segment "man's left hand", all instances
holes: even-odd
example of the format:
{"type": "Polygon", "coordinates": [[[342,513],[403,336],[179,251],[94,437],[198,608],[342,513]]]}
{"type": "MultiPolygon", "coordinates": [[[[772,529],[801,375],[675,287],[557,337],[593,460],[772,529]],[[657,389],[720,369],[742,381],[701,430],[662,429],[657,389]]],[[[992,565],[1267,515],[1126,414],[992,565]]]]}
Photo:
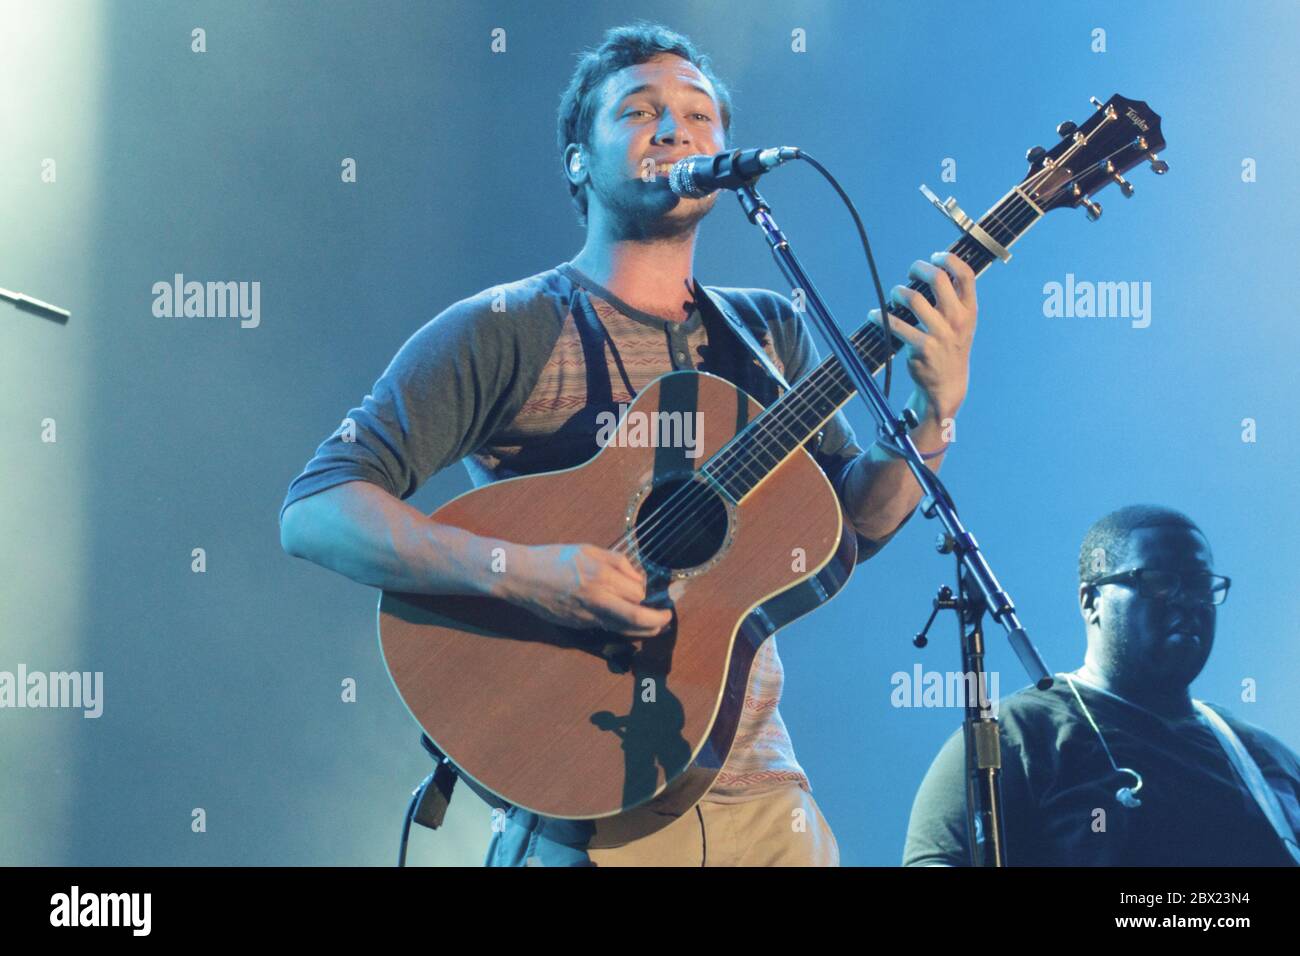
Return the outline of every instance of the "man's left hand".
{"type": "MultiPolygon", "coordinates": [[[[954,418],[966,395],[969,376],[969,357],[977,320],[976,277],[969,265],[952,253],[936,252],[929,262],[915,260],[909,271],[909,277],[927,283],[937,303],[932,306],[921,293],[901,285],[894,286],[889,295],[889,307],[904,306],[923,324],[919,329],[899,319],[891,318],[890,329],[908,344],[904,352],[910,374],[925,399],[927,417],[937,423],[954,418]]],[[[878,308],[870,313],[871,320],[880,323],[880,314],[878,308]]]]}

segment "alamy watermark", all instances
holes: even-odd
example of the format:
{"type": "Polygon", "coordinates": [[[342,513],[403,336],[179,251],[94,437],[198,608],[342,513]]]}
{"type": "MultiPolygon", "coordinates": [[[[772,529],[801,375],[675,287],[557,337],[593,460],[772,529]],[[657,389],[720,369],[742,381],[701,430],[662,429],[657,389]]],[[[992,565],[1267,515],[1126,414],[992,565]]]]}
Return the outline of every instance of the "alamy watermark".
{"type": "Polygon", "coordinates": [[[673,448],[684,448],[687,458],[698,458],[702,453],[703,429],[703,412],[665,411],[646,412],[642,411],[627,411],[631,406],[620,404],[618,412],[602,411],[596,415],[597,430],[596,441],[599,446],[673,448]]]}
{"type": "Polygon", "coordinates": [[[983,672],[981,681],[974,672],[953,672],[923,671],[921,664],[916,663],[911,673],[899,671],[891,675],[891,705],[897,708],[923,707],[930,708],[964,708],[968,699],[976,700],[982,713],[993,718],[997,718],[998,704],[999,675],[997,671],[983,672]]]}
{"type": "Polygon", "coordinates": [[[73,885],[68,893],[56,893],[51,898],[50,925],[54,927],[130,927],[134,936],[148,936],[151,931],[151,892],[100,893],[82,892],[78,885],[73,885]]]}
{"type": "Polygon", "coordinates": [[[103,709],[103,672],[34,671],[29,673],[25,664],[19,664],[16,672],[0,671],[0,708],[67,708],[82,709],[84,718],[94,719],[101,716],[103,709]]]}
{"type": "Polygon", "coordinates": [[[211,281],[204,283],[196,281],[185,281],[183,274],[176,273],[171,283],[164,281],[155,282],[151,290],[155,297],[152,308],[154,317],[239,318],[241,328],[257,328],[260,324],[260,281],[211,281]]]}
{"type": "Polygon", "coordinates": [[[1101,318],[1130,318],[1132,328],[1147,328],[1151,322],[1151,283],[1147,281],[1096,282],[1076,279],[1073,273],[1067,273],[1064,283],[1049,281],[1043,287],[1044,300],[1043,315],[1050,318],[1096,317],[1101,318]]]}

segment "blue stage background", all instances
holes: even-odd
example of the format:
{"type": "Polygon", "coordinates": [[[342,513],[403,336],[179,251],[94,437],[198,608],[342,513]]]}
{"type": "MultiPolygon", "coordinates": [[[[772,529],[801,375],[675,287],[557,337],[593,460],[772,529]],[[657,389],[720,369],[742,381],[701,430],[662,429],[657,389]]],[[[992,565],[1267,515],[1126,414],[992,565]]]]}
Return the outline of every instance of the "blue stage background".
{"type": "MultiPolygon", "coordinates": [[[[387,678],[375,639],[375,592],[282,553],[275,518],[288,483],[415,329],[458,298],[562,263],[582,246],[555,150],[555,108],[578,51],[615,25],[648,15],[693,37],[734,92],[737,145],[797,144],[834,170],[863,212],[887,286],[956,235],[917,192],[921,182],[979,214],[1025,174],[1024,152],[1114,93],[1145,101],[1162,116],[1169,175],[1133,170],[1134,198],[1105,190],[1101,222],[1053,212],[982,279],[971,389],[943,475],[1051,667],[1072,670],[1083,656],[1074,560],[1092,520],[1128,502],[1171,504],[1201,523],[1234,590],[1220,614],[1215,654],[1192,690],[1300,747],[1295,541],[1296,405],[1295,133],[1297,6],[1293,3],[755,3],[663,3],[0,3],[2,97],[0,283],[73,309],[66,328],[4,306],[0,322],[0,473],[7,491],[0,547],[0,669],[103,671],[105,712],[0,711],[0,862],[12,864],[391,864],[409,792],[429,769],[416,730],[387,678]],[[155,318],[152,285],[174,276],[261,282],[261,321],[155,318]],[[1075,279],[1151,283],[1151,320],[1045,317],[1044,285],[1075,279]],[[45,418],[57,421],[58,442],[40,441],[45,418]],[[346,157],[356,159],[356,183],[339,175],[346,157]],[[340,700],[346,678],[358,685],[356,703],[340,700]],[[193,548],[205,549],[206,571],[192,572],[193,548]],[[193,29],[205,30],[206,53],[191,50],[193,29]]],[[[951,621],[924,652],[910,645],[951,565],[932,550],[936,526],[918,518],[829,605],[779,635],[787,676],[782,712],[847,864],[896,865],[914,792],[936,750],[961,719],[958,709],[893,707],[891,674],[958,669],[951,621]]],[[[874,301],[850,219],[813,171],[799,165],[766,179],[764,194],[844,325],[857,329],[874,301]]],[[[706,284],[786,289],[762,239],[725,195],[703,227],[696,273],[706,284]]],[[[488,808],[463,789],[443,831],[414,833],[412,864],[478,864],[490,836],[488,808]]],[[[990,630],[990,664],[1005,695],[1026,682],[999,631],[990,630]]],[[[431,480],[412,502],[428,510],[470,486],[460,465],[431,480]]],[[[856,404],[848,412],[864,443],[872,432],[856,404]]]]}

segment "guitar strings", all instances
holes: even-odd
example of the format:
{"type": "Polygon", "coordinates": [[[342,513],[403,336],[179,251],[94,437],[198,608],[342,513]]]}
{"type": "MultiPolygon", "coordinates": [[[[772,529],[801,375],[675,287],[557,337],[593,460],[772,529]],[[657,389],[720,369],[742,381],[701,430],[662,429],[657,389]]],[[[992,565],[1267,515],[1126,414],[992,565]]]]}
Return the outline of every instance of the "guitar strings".
{"type": "MultiPolygon", "coordinates": [[[[815,371],[807,383],[792,387],[748,428],[739,433],[700,470],[723,486],[752,466],[759,467],[760,482],[765,473],[757,455],[765,452],[775,460],[766,472],[772,472],[808,438],[797,440],[794,446],[777,456],[765,442],[780,428],[793,438],[799,439],[779,414],[789,408],[802,425],[805,412],[811,410],[819,423],[830,417],[820,414],[812,402],[824,398],[833,386],[845,387],[843,369],[838,362],[828,362],[815,371]],[[743,446],[747,443],[754,446],[747,459],[743,446]],[[813,401],[804,398],[805,391],[813,394],[813,401]],[[819,381],[831,377],[831,382],[819,381]]],[[[618,552],[639,538],[639,551],[649,551],[688,518],[696,516],[715,499],[699,482],[693,480],[659,506],[644,525],[630,529],[611,546],[618,552]],[[686,515],[682,510],[696,504],[686,515]]],[[[1019,195],[1014,193],[981,221],[996,222],[1012,234],[1037,214],[1019,195]],[[1013,207],[1017,204],[1023,205],[1012,214],[1002,206],[1013,207]],[[1014,227],[1001,220],[998,212],[1012,220],[1014,227]]],[[[874,322],[861,329],[862,344],[855,335],[849,340],[858,352],[863,344],[872,351],[884,341],[883,327],[874,322]]],[[[684,545],[693,544],[704,531],[698,523],[684,545]]],[[[950,250],[959,255],[960,239],[950,250]]],[[[627,556],[634,560],[639,556],[629,549],[627,556]]],[[[847,387],[849,397],[857,390],[847,387]]]]}
{"type": "MultiPolygon", "coordinates": [[[[774,414],[763,416],[715,455],[713,460],[700,470],[711,478],[716,471],[719,482],[724,485],[738,474],[755,465],[762,467],[762,463],[752,459],[765,452],[775,461],[769,470],[778,466],[794,449],[781,448],[781,455],[774,453],[769,446],[763,444],[763,439],[773,437],[778,428],[794,439],[795,447],[807,441],[807,436],[801,438],[791,428],[792,423],[801,425],[807,430],[805,414],[810,408],[819,424],[829,417],[808,401],[803,401],[803,392],[812,391],[815,399],[825,398],[827,390],[825,384],[818,385],[818,376],[814,375],[806,387],[793,387],[778,404],[795,412],[799,422],[787,423],[778,412],[775,404],[771,407],[774,414]],[[756,447],[750,461],[743,458],[743,438],[750,438],[756,447]]],[[[850,340],[857,350],[873,350],[885,340],[883,330],[877,323],[865,327],[850,340]]],[[[1016,211],[1014,227],[1002,221],[1001,226],[1012,233],[1034,215],[1032,209],[1026,205],[1016,211]]],[[[659,506],[657,517],[665,520],[672,516],[674,500],[670,499],[659,506]]],[[[651,522],[642,527],[640,536],[646,544],[650,544],[650,535],[656,522],[651,522]]],[[[997,207],[1010,206],[1019,201],[1019,197],[1013,197],[997,207]]],[[[919,280],[914,280],[912,287],[915,291],[923,291],[917,286],[919,280]]],[[[954,247],[954,253],[959,254],[960,240],[954,247]]],[[[831,362],[824,369],[829,373],[831,362]]],[[[985,216],[986,222],[995,216],[985,216]]],[[[677,493],[689,492],[689,488],[677,493]]]]}
{"type": "MultiPolygon", "coordinates": [[[[807,438],[799,440],[797,435],[791,432],[781,420],[779,414],[780,410],[775,406],[788,404],[793,406],[800,396],[796,395],[791,398],[788,393],[782,396],[782,400],[774,404],[772,409],[777,413],[772,416],[773,428],[767,428],[766,416],[761,416],[752,430],[748,429],[733,437],[732,441],[715,455],[713,461],[700,470],[710,477],[705,470],[716,464],[723,470],[742,454],[739,450],[743,438],[750,436],[755,439],[755,443],[760,444],[759,451],[765,450],[758,441],[764,437],[771,437],[774,427],[782,427],[789,434],[796,438],[796,447],[807,441],[807,438]],[[767,436],[763,435],[766,430],[767,436]]],[[[1029,205],[1018,191],[1014,191],[996,205],[993,210],[982,218],[981,222],[989,222],[996,221],[1011,234],[1012,240],[1019,235],[1017,231],[1028,220],[1040,215],[1029,205]],[[1002,208],[1005,204],[1010,209],[1017,202],[1023,204],[1024,208],[1017,209],[1013,217],[1014,227],[1001,220],[1000,215],[1008,215],[1007,211],[1002,208]]],[[[641,536],[644,544],[648,546],[653,537],[653,532],[656,524],[661,525],[670,518],[675,507],[679,511],[681,506],[690,503],[684,496],[688,496],[693,492],[699,493],[703,490],[695,486],[699,483],[690,483],[657,508],[643,530],[641,536]]],[[[866,338],[873,336],[878,340],[867,342],[873,349],[883,337],[883,329],[877,325],[872,325],[863,329],[867,334],[866,338]]],[[[979,256],[986,258],[979,271],[983,270],[992,260],[981,245],[977,245],[972,241],[968,248],[979,256]]],[[[1070,186],[1073,180],[1083,176],[1086,170],[1073,176],[1047,196],[1049,199],[1070,186]]],[[[826,368],[833,365],[839,370],[837,363],[826,363],[826,365],[814,372],[809,384],[817,391],[815,378],[826,368]]],[[[769,468],[769,471],[774,470],[795,450],[791,447],[782,457],[778,458],[774,455],[775,464],[769,468]]],[[[1025,184],[1032,185],[1034,181],[1046,175],[1050,170],[1044,169],[1025,180],[1025,184]]],[[[625,542],[632,543],[632,532],[628,532],[620,541],[615,542],[615,548],[625,542]]],[[[741,470],[747,468],[748,464],[742,461],[739,466],[732,471],[732,475],[723,478],[724,482],[741,470]]],[[[953,246],[953,254],[962,254],[957,251],[963,241],[967,241],[969,237],[965,237],[953,246]]],[[[804,410],[812,406],[806,402],[798,412],[801,425],[804,410]]],[[[696,501],[702,501],[704,506],[711,500],[710,496],[706,493],[696,501]]],[[[917,291],[922,291],[915,280],[910,287],[917,291]]],[[[1092,168],[1097,168],[1109,157],[1105,157],[1100,161],[1094,164],[1092,168]]],[[[693,543],[700,532],[698,531],[687,543],[693,543]]],[[[1127,147],[1122,147],[1109,154],[1113,155],[1127,147]]],[[[818,397],[824,396],[824,388],[818,392],[818,397]]],[[[851,342],[856,349],[855,336],[851,342]]],[[[850,388],[848,392],[850,396],[854,390],[850,388]]],[[[903,313],[909,311],[902,308],[903,313]]],[[[698,507],[694,513],[698,514],[698,507]]],[[[800,387],[798,391],[804,391],[800,387]]],[[[823,420],[819,417],[819,423],[823,420]]],[[[755,462],[761,466],[761,462],[755,462]]],[[[814,412],[818,411],[813,407],[814,412]]],[[[833,384],[843,384],[837,382],[833,384]]],[[[791,392],[795,391],[792,387],[791,392]]]]}
{"type": "MultiPolygon", "coordinates": [[[[699,471],[725,487],[727,482],[753,465],[760,469],[760,482],[765,476],[756,455],[766,451],[776,462],[766,470],[769,474],[782,464],[807,438],[802,440],[778,457],[764,441],[776,436],[777,428],[797,439],[797,435],[780,416],[788,407],[801,424],[805,412],[811,409],[820,422],[824,420],[812,402],[804,399],[804,390],[812,392],[815,400],[825,398],[831,386],[843,386],[843,369],[838,362],[827,362],[813,372],[805,387],[802,382],[792,387],[767,409],[750,426],[736,435],[699,471]],[[755,447],[746,461],[742,447],[747,442],[755,447]],[[818,382],[823,378],[834,378],[832,382],[818,382]]],[[[640,539],[640,547],[626,552],[628,558],[641,565],[637,551],[647,551],[688,518],[697,516],[714,498],[699,481],[692,480],[660,505],[640,529],[635,525],[610,546],[616,552],[640,539]],[[693,503],[696,507],[683,514],[693,503]]],[[[1000,226],[1014,237],[1018,237],[1025,225],[1040,216],[1018,191],[1014,191],[979,221],[1000,226]]],[[[883,326],[872,322],[859,331],[865,346],[872,350],[884,340],[883,326]]],[[[1085,174],[1080,171],[1047,195],[1044,201],[1048,201],[1085,174]]],[[[684,545],[693,544],[704,530],[698,523],[684,545]]],[[[1044,169],[1025,180],[1026,185],[1047,174],[1050,170],[1044,169]]],[[[978,255],[988,256],[982,245],[977,244],[968,248],[978,255]]],[[[949,250],[960,256],[959,248],[969,236],[964,236],[949,250]]],[[[857,336],[852,336],[849,343],[858,351],[857,336]]],[[[992,261],[991,257],[979,267],[981,272],[992,261]]],[[[914,286],[920,280],[913,280],[914,291],[924,292],[914,286]]],[[[847,387],[849,397],[857,390],[847,387]]],[[[1089,168],[1100,167],[1102,160],[1089,168]]]]}
{"type": "MultiPolygon", "coordinates": [[[[752,437],[759,453],[766,451],[774,460],[773,468],[779,465],[794,449],[781,449],[782,454],[778,456],[761,443],[763,439],[772,437],[776,429],[781,429],[795,439],[795,447],[807,440],[807,436],[801,439],[782,418],[774,404],[772,408],[774,415],[761,417],[751,429],[741,433],[727,446],[714,456],[714,460],[700,471],[717,472],[720,483],[725,484],[739,473],[747,470],[755,462],[743,460],[740,446],[744,443],[736,440],[745,437],[752,437]]],[[[799,420],[797,424],[807,427],[803,417],[810,408],[819,424],[829,417],[817,409],[811,402],[803,401],[803,392],[812,391],[818,399],[823,398],[827,391],[826,384],[819,384],[819,377],[815,374],[806,387],[795,387],[785,394],[778,404],[793,409],[799,420]]],[[[875,323],[867,326],[849,341],[861,352],[862,347],[872,350],[883,342],[884,336],[883,329],[875,323]]],[[[1015,227],[1009,226],[1005,221],[1000,224],[1012,233],[1034,215],[1031,208],[1026,205],[1022,208],[1017,210],[1014,218],[1015,227]]],[[[667,521],[672,515],[673,498],[659,506],[657,517],[667,521]]],[[[648,546],[653,529],[654,518],[652,522],[642,527],[640,537],[648,546]]],[[[1011,207],[1020,197],[1013,197],[1004,203],[1011,207]]],[[[961,244],[960,240],[954,247],[954,253],[960,255],[958,248],[961,244]]],[[[832,363],[827,363],[823,370],[831,371],[832,363]]],[[[995,216],[985,216],[985,221],[992,220],[995,216]]],[[[880,361],[873,355],[872,360],[880,361]]],[[[999,203],[998,210],[1004,205],[999,203]]],[[[837,364],[832,368],[839,369],[837,364]]]]}
{"type": "MultiPolygon", "coordinates": [[[[775,416],[765,416],[757,422],[752,432],[748,430],[735,437],[740,438],[744,435],[752,435],[756,437],[770,437],[772,429],[767,428],[767,418],[772,418],[775,427],[785,427],[785,423],[775,416]],[[763,435],[766,430],[767,436],[763,435]]],[[[1015,226],[1010,226],[999,219],[1000,224],[1014,236],[1016,230],[1035,215],[1030,207],[1025,203],[1025,208],[1017,210],[1015,217],[1015,226]]],[[[879,325],[873,324],[864,328],[864,344],[872,349],[883,341],[883,330],[879,325]]],[[[732,463],[727,456],[735,457],[737,453],[729,442],[729,445],[716,454],[713,461],[707,467],[721,469],[732,463]]],[[[1010,205],[1024,201],[1018,196],[1014,195],[998,205],[994,213],[984,216],[985,221],[999,218],[997,214],[1003,204],[1010,205]]],[[[807,437],[801,439],[786,427],[786,432],[796,438],[796,444],[801,444],[806,441],[807,437]]],[[[916,291],[923,291],[918,285],[918,280],[914,280],[911,287],[916,291]]],[[[801,419],[803,412],[812,406],[805,402],[803,408],[798,411],[801,419]]],[[[988,255],[981,247],[976,247],[980,255],[988,255]]],[[[955,254],[960,254],[956,248],[961,245],[960,239],[953,249],[955,254]]],[[[817,420],[821,422],[825,416],[818,412],[817,420]]],[[[793,405],[793,400],[786,400],[783,395],[783,402],[788,401],[793,405]]],[[[743,463],[739,466],[742,469],[747,466],[743,463]]],[[[904,308],[899,311],[909,311],[904,308]]],[[[790,452],[783,450],[786,455],[790,452]]],[[[819,395],[824,394],[824,389],[819,395]]],[[[814,407],[813,412],[818,411],[814,407]]],[[[778,458],[777,463],[782,459],[778,458]]],[[[665,502],[665,506],[669,503],[665,502]]]]}
{"type": "MultiPolygon", "coordinates": [[[[792,388],[781,398],[779,410],[774,403],[771,416],[762,416],[753,426],[734,438],[701,472],[725,487],[737,476],[742,475],[753,484],[749,469],[758,467],[760,482],[764,476],[763,467],[772,472],[804,442],[792,428],[796,423],[811,433],[804,416],[810,411],[819,425],[834,414],[843,403],[833,404],[829,416],[819,409],[814,403],[825,398],[830,388],[837,386],[850,397],[855,390],[844,381],[843,368],[836,363],[828,363],[822,370],[829,374],[814,374],[807,384],[792,388]],[[779,455],[767,440],[775,437],[778,429],[795,440],[790,449],[778,444],[779,455]],[[764,466],[759,457],[765,454],[773,459],[771,466],[764,466]],[[787,422],[781,414],[788,409],[795,421],[787,422]]],[[[697,516],[714,498],[700,483],[693,481],[656,509],[649,521],[627,533],[614,545],[616,549],[632,544],[634,535],[640,539],[642,551],[650,550],[687,518],[697,516]]],[[[864,346],[871,352],[883,342],[884,334],[880,325],[870,324],[850,340],[856,351],[862,351],[864,346]]],[[[692,535],[681,544],[688,545],[695,542],[704,529],[696,524],[692,535]]],[[[881,362],[872,354],[873,361],[881,362]]]]}
{"type": "MultiPolygon", "coordinates": [[[[648,547],[658,531],[662,538],[662,527],[669,520],[680,521],[686,517],[693,517],[713,499],[697,482],[691,482],[655,510],[641,535],[643,547],[648,547]],[[678,512],[693,503],[700,504],[688,515],[673,515],[674,511],[678,512]],[[691,493],[696,493],[694,502],[690,498],[691,493]]],[[[1028,220],[1041,215],[1032,208],[1018,192],[1013,192],[1010,196],[996,206],[993,211],[982,218],[981,222],[997,222],[1014,237],[1020,235],[1017,231],[1028,220]],[[1025,209],[1018,209],[1012,218],[1014,228],[999,217],[1009,213],[1002,209],[1002,205],[1012,206],[1017,202],[1023,203],[1025,209]]],[[[758,440],[764,437],[771,437],[773,429],[767,429],[766,416],[761,415],[752,430],[746,429],[737,435],[721,450],[714,456],[714,460],[722,470],[740,457],[739,447],[743,438],[750,436],[755,442],[760,444],[760,451],[764,449],[758,440]],[[730,452],[731,460],[726,458],[730,452]],[[733,444],[737,450],[733,451],[733,444]],[[764,436],[765,429],[768,434],[764,436]]],[[[1104,162],[1129,146],[1118,148],[1091,166],[1072,176],[1061,185],[1045,196],[1045,201],[1049,201],[1061,192],[1072,186],[1074,180],[1080,178],[1089,171],[1100,168],[1104,162]]],[[[792,434],[779,417],[781,410],[776,406],[788,404],[793,407],[801,399],[801,395],[791,395],[797,390],[802,392],[803,388],[798,386],[793,388],[768,410],[774,412],[773,417],[774,427],[784,427],[787,434],[792,434]]],[[[829,374],[833,375],[843,370],[837,363],[828,363],[813,372],[809,382],[810,390],[817,392],[817,397],[822,397],[826,391],[818,386],[816,380],[823,370],[834,368],[829,374]]],[[[883,328],[874,324],[863,329],[867,334],[864,339],[874,335],[878,339],[883,338],[883,328]]],[[[632,543],[635,528],[613,544],[615,548],[632,543]]],[[[776,464],[768,469],[769,473],[781,464],[795,449],[791,448],[780,458],[776,458],[776,464]]],[[[685,543],[690,544],[697,540],[703,530],[697,525],[694,532],[685,543]]],[[[971,245],[970,250],[982,256],[987,256],[987,251],[981,246],[971,245]]],[[[1049,170],[1045,169],[1024,181],[1029,184],[1035,179],[1046,175],[1049,170]]],[[[732,477],[741,470],[749,466],[743,461],[732,472],[732,477]]],[[[967,237],[963,237],[951,250],[959,255],[958,248],[967,237]]],[[[801,422],[804,409],[811,407],[811,403],[804,403],[804,408],[799,410],[798,414],[801,422]]],[[[991,256],[984,262],[979,271],[983,270],[992,260],[991,256]]],[[[872,341],[867,344],[874,348],[880,341],[872,341]]],[[[911,287],[918,291],[923,291],[917,287],[914,281],[911,287]]],[[[856,350],[856,335],[851,341],[856,350]]],[[[713,463],[709,463],[701,471],[711,467],[713,463]]],[[[666,533],[670,533],[676,529],[669,527],[666,533]]],[[[849,395],[853,394],[854,389],[848,388],[849,395]]],[[[796,447],[804,442],[796,441],[796,447]]],[[[629,553],[630,558],[638,557],[629,553]]],[[[832,384],[843,384],[838,381],[832,384]]],[[[761,466],[761,462],[754,462],[761,466]]]]}
{"type": "MultiPolygon", "coordinates": [[[[1013,238],[1017,235],[1017,230],[1037,214],[1017,193],[1013,193],[996,206],[993,211],[986,215],[981,221],[989,221],[996,222],[1009,232],[1013,238]],[[1024,208],[1015,210],[1015,226],[1009,225],[1001,219],[1000,215],[1008,214],[1001,208],[1005,205],[1009,207],[1018,202],[1022,203],[1024,208]]],[[[883,330],[875,324],[864,328],[869,336],[875,336],[878,341],[868,341],[868,346],[873,348],[883,340],[883,330]]],[[[714,461],[720,466],[727,465],[726,454],[731,450],[731,442],[723,449],[714,457],[714,461]]],[[[987,251],[981,246],[972,244],[972,248],[981,256],[988,256],[987,251]]],[[[754,431],[754,435],[761,436],[764,429],[765,421],[760,421],[754,431]]],[[[915,291],[921,292],[924,283],[914,280],[910,287],[915,291]]],[[[796,438],[796,445],[806,441],[807,437],[801,439],[787,428],[786,432],[796,438]]],[[[780,421],[778,416],[772,416],[777,427],[783,427],[784,423],[780,421]]],[[[1025,181],[1030,183],[1033,179],[1045,174],[1047,170],[1044,170],[1025,181]]],[[[960,255],[956,248],[961,245],[961,239],[953,247],[954,254],[960,255]]],[[[822,421],[822,416],[818,415],[818,421],[822,421]]],[[[784,460],[778,457],[777,463],[784,460]]],[[[982,271],[987,262],[980,267],[982,271]]],[[[805,409],[811,406],[805,403],[805,409]]],[[[800,418],[802,419],[802,410],[800,410],[800,418]]],[[[906,308],[900,310],[907,313],[906,308]]],[[[987,260],[991,262],[991,257],[987,260]]],[[[786,450],[785,454],[790,453],[786,450]]]]}

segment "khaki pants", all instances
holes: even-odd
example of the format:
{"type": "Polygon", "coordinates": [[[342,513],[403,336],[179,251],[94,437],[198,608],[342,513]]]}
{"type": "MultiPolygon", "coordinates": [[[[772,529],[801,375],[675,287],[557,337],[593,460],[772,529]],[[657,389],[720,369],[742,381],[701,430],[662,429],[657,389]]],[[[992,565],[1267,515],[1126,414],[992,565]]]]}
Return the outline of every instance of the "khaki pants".
{"type": "Polygon", "coordinates": [[[587,849],[575,845],[562,821],[545,821],[543,826],[532,830],[520,823],[520,818],[535,824],[539,818],[512,810],[504,817],[504,828],[493,835],[484,865],[491,866],[839,866],[839,850],[833,834],[812,797],[795,782],[739,802],[721,802],[705,797],[696,807],[656,833],[617,848],[587,849]]]}

